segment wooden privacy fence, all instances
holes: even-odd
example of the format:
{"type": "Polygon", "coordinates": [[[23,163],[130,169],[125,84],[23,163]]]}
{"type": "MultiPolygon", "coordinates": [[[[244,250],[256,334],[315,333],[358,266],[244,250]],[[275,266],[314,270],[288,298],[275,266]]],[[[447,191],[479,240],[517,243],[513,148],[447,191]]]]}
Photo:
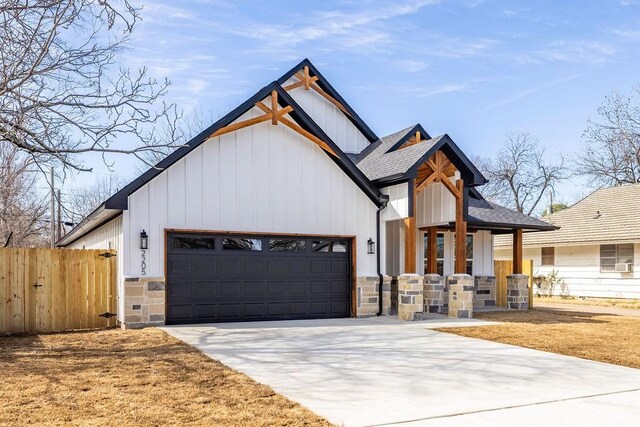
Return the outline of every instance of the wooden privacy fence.
{"type": "Polygon", "coordinates": [[[115,251],[103,250],[79,250],[36,248],[0,248],[0,332],[46,332],[79,329],[101,328],[115,325],[115,317],[98,317],[105,313],[116,313],[116,282],[117,272],[115,251]]]}
{"type": "MultiPolygon", "coordinates": [[[[513,262],[510,260],[494,260],[494,273],[496,280],[496,305],[500,307],[507,307],[507,276],[513,274],[513,262]]],[[[525,274],[529,276],[529,308],[533,308],[533,260],[523,260],[523,269],[522,274],[525,274]]]]}

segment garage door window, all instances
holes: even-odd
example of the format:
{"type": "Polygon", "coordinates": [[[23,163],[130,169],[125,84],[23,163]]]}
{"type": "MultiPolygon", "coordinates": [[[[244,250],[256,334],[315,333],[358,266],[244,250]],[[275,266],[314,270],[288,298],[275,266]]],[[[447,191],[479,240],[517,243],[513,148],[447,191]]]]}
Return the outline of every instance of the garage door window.
{"type": "Polygon", "coordinates": [[[287,239],[269,239],[269,252],[304,252],[306,244],[305,240],[287,239]]]}
{"type": "Polygon", "coordinates": [[[262,242],[260,239],[242,238],[235,238],[229,237],[223,239],[223,250],[230,250],[253,251],[262,251],[262,242]]]}
{"type": "Polygon", "coordinates": [[[192,237],[174,236],[172,239],[172,249],[184,249],[207,250],[215,250],[215,238],[199,237],[192,237]]]}
{"type": "Polygon", "coordinates": [[[343,253],[347,252],[348,243],[344,241],[313,241],[312,247],[314,252],[324,252],[343,253]]]}

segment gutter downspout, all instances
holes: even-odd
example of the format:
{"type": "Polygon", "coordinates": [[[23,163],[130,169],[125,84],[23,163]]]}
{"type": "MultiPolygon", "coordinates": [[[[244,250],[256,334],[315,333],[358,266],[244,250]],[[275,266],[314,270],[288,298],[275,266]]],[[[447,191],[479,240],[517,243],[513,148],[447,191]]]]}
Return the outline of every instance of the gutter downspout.
{"type": "Polygon", "coordinates": [[[382,196],[387,199],[385,201],[383,198],[381,206],[378,207],[376,214],[376,256],[377,272],[379,279],[379,293],[378,297],[379,301],[379,308],[376,316],[381,316],[383,309],[383,276],[381,272],[381,229],[380,215],[382,210],[386,208],[388,199],[388,196],[382,196]]]}

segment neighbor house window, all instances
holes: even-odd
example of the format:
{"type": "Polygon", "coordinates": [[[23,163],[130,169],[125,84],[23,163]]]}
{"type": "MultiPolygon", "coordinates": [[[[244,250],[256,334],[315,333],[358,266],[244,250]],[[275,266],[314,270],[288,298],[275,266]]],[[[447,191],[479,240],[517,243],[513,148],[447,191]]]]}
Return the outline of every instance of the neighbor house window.
{"type": "Polygon", "coordinates": [[[544,266],[551,266],[555,265],[555,248],[553,247],[542,247],[541,252],[541,265],[544,266]]]}
{"type": "MultiPolygon", "coordinates": [[[[439,233],[437,234],[436,249],[436,266],[437,268],[436,273],[440,275],[444,275],[444,234],[439,233]]],[[[428,256],[428,240],[429,236],[425,232],[424,237],[424,269],[425,273],[427,272],[428,256]]]]}
{"type": "MultiPolygon", "coordinates": [[[[466,238],[466,274],[471,275],[473,274],[473,235],[467,235],[466,238]]],[[[455,234],[454,236],[454,255],[455,253],[455,234]]],[[[454,258],[454,266],[455,264],[455,256],[454,258]]]]}
{"type": "Polygon", "coordinates": [[[615,264],[629,264],[633,265],[634,261],[634,244],[610,244],[608,245],[600,245],[600,262],[601,272],[616,272],[615,264]]]}

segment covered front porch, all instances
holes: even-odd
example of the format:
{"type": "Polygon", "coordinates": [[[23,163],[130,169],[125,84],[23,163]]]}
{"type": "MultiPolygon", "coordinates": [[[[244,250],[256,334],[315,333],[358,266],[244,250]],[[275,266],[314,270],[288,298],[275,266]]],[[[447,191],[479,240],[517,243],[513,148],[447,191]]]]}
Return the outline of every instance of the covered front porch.
{"type": "Polygon", "coordinates": [[[475,188],[480,181],[468,160],[447,143],[428,153],[406,177],[406,181],[387,186],[381,190],[389,196],[389,204],[381,216],[383,233],[382,255],[384,272],[383,290],[388,287],[388,304],[383,304],[383,313],[395,315],[404,320],[420,319],[439,314],[459,318],[472,318],[474,311],[502,309],[497,303],[498,299],[494,269],[493,238],[496,234],[513,234],[513,270],[506,278],[506,309],[527,310],[529,306],[528,276],[523,274],[522,239],[523,232],[535,231],[550,225],[486,201],[475,188]]]}

